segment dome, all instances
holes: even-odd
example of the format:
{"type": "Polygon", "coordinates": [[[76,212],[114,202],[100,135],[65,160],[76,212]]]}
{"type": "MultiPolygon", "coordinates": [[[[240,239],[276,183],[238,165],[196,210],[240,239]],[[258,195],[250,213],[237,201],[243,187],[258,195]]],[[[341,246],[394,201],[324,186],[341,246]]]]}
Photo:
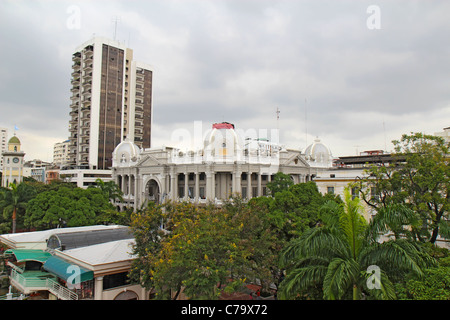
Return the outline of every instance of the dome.
{"type": "Polygon", "coordinates": [[[131,162],[136,163],[138,160],[141,151],[139,147],[128,139],[127,137],[126,139],[119,144],[115,149],[113,153],[113,166],[119,165],[122,164],[127,164],[131,162]]]}
{"type": "Polygon", "coordinates": [[[224,122],[220,123],[213,124],[211,133],[207,136],[204,142],[204,148],[207,152],[209,154],[213,156],[233,156],[237,154],[242,148],[239,137],[238,136],[234,129],[234,125],[229,123],[224,122]]]}
{"type": "Polygon", "coordinates": [[[327,166],[331,166],[332,162],[332,155],[331,151],[326,145],[321,142],[319,138],[316,138],[313,143],[306,148],[305,153],[305,157],[308,162],[313,165],[327,166]]]}
{"type": "Polygon", "coordinates": [[[19,144],[21,143],[19,139],[18,140],[17,136],[13,136],[13,138],[12,136],[8,142],[8,144],[19,144]]]}

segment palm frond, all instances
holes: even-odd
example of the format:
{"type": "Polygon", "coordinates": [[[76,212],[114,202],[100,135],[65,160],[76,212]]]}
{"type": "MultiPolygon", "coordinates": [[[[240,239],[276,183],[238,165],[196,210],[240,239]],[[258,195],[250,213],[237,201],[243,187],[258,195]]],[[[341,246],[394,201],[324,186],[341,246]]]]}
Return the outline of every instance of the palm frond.
{"type": "Polygon", "coordinates": [[[296,297],[298,293],[306,290],[322,282],[327,270],[327,266],[321,265],[311,265],[292,270],[281,283],[279,287],[278,294],[279,299],[291,299],[296,297]]]}
{"type": "Polygon", "coordinates": [[[344,192],[345,201],[344,204],[345,209],[343,211],[340,216],[339,221],[340,226],[350,247],[352,253],[353,259],[356,259],[362,246],[364,239],[365,231],[367,227],[367,223],[362,214],[364,209],[358,197],[352,199],[348,188],[346,188],[344,192]]]}
{"type": "Polygon", "coordinates": [[[357,281],[360,270],[358,263],[352,259],[346,259],[336,258],[331,261],[329,265],[323,282],[324,298],[333,300],[336,299],[341,299],[344,295],[352,286],[357,281]]]}
{"type": "Polygon", "coordinates": [[[416,226],[419,222],[419,218],[416,212],[407,207],[403,204],[393,204],[379,209],[377,213],[370,222],[368,230],[368,235],[371,239],[375,241],[378,239],[379,235],[391,231],[395,234],[403,234],[407,235],[409,233],[406,227],[409,226],[416,226]]]}
{"type": "Polygon", "coordinates": [[[375,244],[367,248],[361,256],[361,265],[363,266],[376,265],[391,274],[404,274],[410,272],[412,272],[420,277],[423,275],[423,269],[430,267],[436,264],[435,260],[421,250],[418,246],[411,242],[404,239],[400,239],[398,240],[392,240],[379,244],[375,244]]]}
{"type": "Polygon", "coordinates": [[[390,280],[386,273],[381,269],[379,269],[379,274],[372,274],[362,270],[361,278],[360,287],[364,287],[371,296],[378,300],[393,300],[397,298],[395,288],[393,284],[390,280]],[[377,285],[372,284],[372,286],[368,287],[368,283],[373,281],[373,280],[377,281],[377,285]]]}
{"type": "Polygon", "coordinates": [[[344,241],[337,235],[327,228],[321,227],[317,227],[308,230],[299,238],[291,242],[285,249],[280,256],[280,262],[282,266],[286,266],[293,261],[311,256],[324,257],[347,256],[349,253],[348,247],[344,241]]]}

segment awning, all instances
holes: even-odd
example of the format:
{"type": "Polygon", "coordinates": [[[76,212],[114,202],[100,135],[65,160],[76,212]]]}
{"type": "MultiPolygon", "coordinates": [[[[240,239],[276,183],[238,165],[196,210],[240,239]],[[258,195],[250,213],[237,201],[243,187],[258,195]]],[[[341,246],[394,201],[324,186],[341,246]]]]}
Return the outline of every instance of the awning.
{"type": "Polygon", "coordinates": [[[75,284],[93,279],[93,271],[88,270],[76,264],[70,262],[61,258],[56,256],[53,256],[48,259],[43,266],[44,269],[56,275],[60,278],[71,284],[75,284]]]}
{"type": "Polygon", "coordinates": [[[51,254],[42,250],[20,249],[9,249],[4,252],[4,254],[14,254],[16,258],[17,262],[28,261],[36,261],[44,263],[47,260],[52,256],[51,254]]]}

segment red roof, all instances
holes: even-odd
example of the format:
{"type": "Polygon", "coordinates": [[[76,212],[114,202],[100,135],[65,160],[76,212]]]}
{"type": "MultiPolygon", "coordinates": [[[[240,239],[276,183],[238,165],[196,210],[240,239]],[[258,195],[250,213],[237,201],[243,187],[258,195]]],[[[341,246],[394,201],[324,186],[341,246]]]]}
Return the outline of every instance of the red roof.
{"type": "Polygon", "coordinates": [[[213,124],[212,128],[215,129],[234,129],[234,125],[230,123],[224,122],[220,123],[217,123],[213,124]]]}

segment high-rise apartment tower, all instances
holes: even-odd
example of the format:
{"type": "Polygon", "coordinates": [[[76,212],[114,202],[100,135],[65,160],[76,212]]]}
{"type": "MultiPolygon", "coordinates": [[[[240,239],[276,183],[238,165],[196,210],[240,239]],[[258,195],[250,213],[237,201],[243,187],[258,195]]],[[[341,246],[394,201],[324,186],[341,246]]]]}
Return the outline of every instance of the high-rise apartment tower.
{"type": "Polygon", "coordinates": [[[112,154],[116,146],[127,137],[141,148],[149,148],[151,144],[152,110],[152,79],[153,73],[150,67],[143,63],[133,60],[133,50],[119,42],[99,37],[95,37],[77,48],[72,56],[73,64],[72,68],[70,118],[69,133],[69,167],[92,169],[109,169],[112,165],[112,154]]]}

